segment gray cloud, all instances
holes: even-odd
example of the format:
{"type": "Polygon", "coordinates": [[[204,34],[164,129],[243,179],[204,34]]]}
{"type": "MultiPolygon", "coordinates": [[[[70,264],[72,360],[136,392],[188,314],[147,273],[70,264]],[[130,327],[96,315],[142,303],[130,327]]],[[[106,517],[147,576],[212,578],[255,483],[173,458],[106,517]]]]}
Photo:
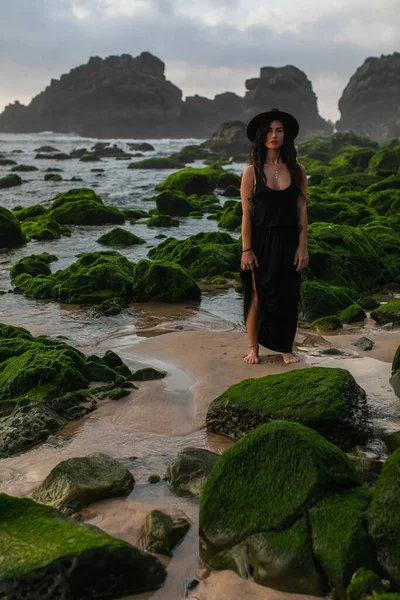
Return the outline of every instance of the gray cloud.
{"type": "Polygon", "coordinates": [[[106,15],[112,2],[103,0],[15,0],[3,9],[0,25],[0,70],[2,82],[0,93],[0,104],[18,98],[30,98],[38,93],[55,77],[88,60],[90,56],[129,53],[135,56],[146,49],[162,59],[178,79],[170,79],[186,93],[188,89],[209,96],[229,90],[244,94],[244,80],[257,74],[263,65],[279,66],[293,64],[303,70],[314,84],[323,116],[336,118],[335,108],[341,92],[349,78],[367,57],[396,51],[395,43],[400,37],[400,25],[396,25],[394,9],[399,4],[399,0],[381,0],[380,5],[364,0],[362,13],[358,0],[349,1],[346,7],[335,13],[334,9],[299,21],[295,31],[278,32],[273,23],[251,25],[244,29],[231,22],[220,22],[212,26],[205,24],[200,17],[202,10],[228,8],[232,13],[240,11],[241,0],[149,0],[137,3],[137,9],[132,15],[120,14],[106,15]],[[87,19],[78,19],[73,12],[74,5],[90,13],[87,19]],[[218,73],[221,78],[221,85],[218,89],[218,73]],[[338,97],[331,97],[334,89],[338,97]]]}

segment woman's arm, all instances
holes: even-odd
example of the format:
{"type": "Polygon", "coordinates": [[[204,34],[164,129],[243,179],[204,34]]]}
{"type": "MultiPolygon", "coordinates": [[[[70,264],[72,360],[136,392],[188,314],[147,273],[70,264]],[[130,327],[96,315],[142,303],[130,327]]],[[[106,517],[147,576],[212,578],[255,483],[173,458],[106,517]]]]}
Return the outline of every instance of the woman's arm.
{"type": "Polygon", "coordinates": [[[299,224],[299,244],[296,252],[294,264],[296,265],[298,271],[303,270],[308,264],[309,259],[307,247],[308,243],[308,226],[307,203],[307,176],[304,167],[300,165],[302,173],[302,184],[300,193],[297,200],[297,208],[299,224]]]}
{"type": "Polygon", "coordinates": [[[252,223],[251,225],[253,207],[252,203],[252,199],[254,184],[254,166],[249,166],[243,172],[240,191],[242,204],[242,255],[241,266],[242,270],[252,269],[254,264],[257,264],[257,260],[252,249],[252,223]]]}

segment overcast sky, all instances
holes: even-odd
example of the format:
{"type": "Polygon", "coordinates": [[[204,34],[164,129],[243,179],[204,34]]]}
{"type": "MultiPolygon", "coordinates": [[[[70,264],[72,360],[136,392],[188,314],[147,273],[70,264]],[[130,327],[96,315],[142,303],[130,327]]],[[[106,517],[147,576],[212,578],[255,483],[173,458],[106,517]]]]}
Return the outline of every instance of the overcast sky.
{"type": "Polygon", "coordinates": [[[303,70],[311,81],[318,100],[320,114],[325,118],[335,120],[339,117],[337,103],[350,77],[367,57],[400,51],[400,0],[287,0],[258,2],[253,0],[2,0],[0,26],[0,109],[17,99],[26,104],[48,85],[51,78],[58,78],[72,68],[87,62],[90,56],[105,56],[126,53],[136,56],[148,50],[166,63],[166,78],[179,87],[185,96],[197,93],[212,98],[215,94],[230,90],[244,96],[246,79],[259,76],[260,67],[294,65],[303,70]]]}

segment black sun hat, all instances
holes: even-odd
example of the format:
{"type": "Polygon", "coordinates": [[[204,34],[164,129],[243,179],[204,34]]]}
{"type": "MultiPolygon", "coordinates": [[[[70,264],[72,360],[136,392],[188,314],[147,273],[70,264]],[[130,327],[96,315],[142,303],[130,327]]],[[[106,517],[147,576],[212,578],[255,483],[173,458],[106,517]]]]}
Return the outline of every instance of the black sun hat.
{"type": "Polygon", "coordinates": [[[274,108],[269,111],[261,113],[255,116],[249,123],[246,131],[248,139],[252,142],[254,142],[256,136],[257,130],[273,120],[278,120],[282,122],[286,133],[289,134],[292,139],[296,138],[299,132],[299,124],[296,118],[289,113],[281,111],[276,108],[274,108]]]}

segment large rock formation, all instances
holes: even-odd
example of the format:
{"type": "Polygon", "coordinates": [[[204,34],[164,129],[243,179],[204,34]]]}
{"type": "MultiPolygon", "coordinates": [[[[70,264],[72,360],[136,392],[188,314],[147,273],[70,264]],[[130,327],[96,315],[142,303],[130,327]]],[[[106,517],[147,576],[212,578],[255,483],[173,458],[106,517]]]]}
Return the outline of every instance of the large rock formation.
{"type": "Polygon", "coordinates": [[[400,53],[396,52],[390,55],[383,55],[379,58],[369,57],[350,79],[339,101],[339,107],[341,114],[341,119],[336,123],[337,130],[352,130],[359,134],[367,136],[381,142],[400,136],[400,53]]]}
{"type": "Polygon", "coordinates": [[[317,105],[317,99],[310,82],[304,72],[293,66],[289,65],[283,67],[261,67],[259,78],[253,78],[246,81],[247,92],[243,104],[243,115],[242,120],[248,121],[258,113],[269,110],[275,107],[294,114],[300,123],[300,130],[299,139],[309,138],[318,135],[327,135],[332,133],[332,126],[319,115],[317,105]]]}
{"type": "Polygon", "coordinates": [[[0,117],[0,132],[36,132],[47,130],[62,132],[74,132],[84,136],[137,138],[152,137],[209,136],[225,119],[237,119],[240,113],[242,99],[235,94],[227,92],[216,96],[214,100],[195,96],[182,100],[182,91],[166,79],[164,73],[165,65],[161,60],[147,52],[135,58],[129,55],[110,56],[105,59],[93,57],[85,64],[73,69],[58,80],[52,79],[50,85],[26,106],[16,102],[6,107],[0,117]]]}

